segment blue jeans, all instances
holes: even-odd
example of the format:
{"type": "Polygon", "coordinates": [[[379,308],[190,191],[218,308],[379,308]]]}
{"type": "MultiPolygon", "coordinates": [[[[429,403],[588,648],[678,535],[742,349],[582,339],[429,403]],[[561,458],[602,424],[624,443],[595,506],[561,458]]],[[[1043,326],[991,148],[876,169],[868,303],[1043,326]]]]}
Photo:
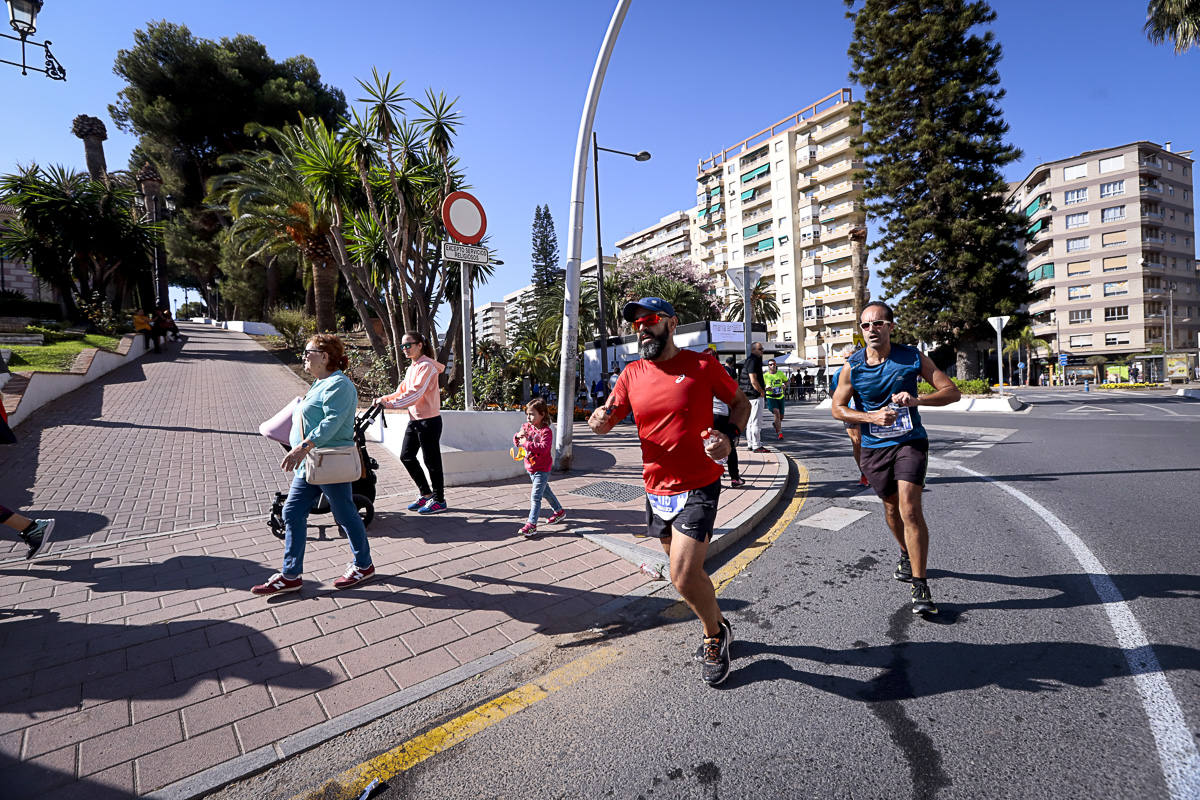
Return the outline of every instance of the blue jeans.
{"type": "Polygon", "coordinates": [[[536,524],[538,519],[543,498],[547,500],[555,513],[563,509],[549,485],[549,472],[531,472],[530,476],[532,484],[530,513],[527,522],[531,524],[536,524]]]}
{"type": "Polygon", "coordinates": [[[322,492],[327,496],[334,519],[347,534],[355,565],[361,568],[370,567],[372,563],[366,531],[352,498],[352,482],[318,485],[308,483],[302,476],[295,476],[282,512],[285,529],[285,549],[282,574],[288,577],[299,577],[303,571],[303,560],[306,543],[307,520],[313,503],[322,492]]]}

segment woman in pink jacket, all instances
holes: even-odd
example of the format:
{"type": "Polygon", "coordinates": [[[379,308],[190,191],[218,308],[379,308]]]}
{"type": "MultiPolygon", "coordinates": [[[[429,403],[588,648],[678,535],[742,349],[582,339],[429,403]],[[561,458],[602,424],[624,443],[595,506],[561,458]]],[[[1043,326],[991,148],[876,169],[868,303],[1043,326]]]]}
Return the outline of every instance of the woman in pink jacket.
{"type": "Polygon", "coordinates": [[[401,345],[402,352],[411,362],[395,393],[374,400],[386,407],[407,409],[410,417],[403,441],[400,458],[421,494],[408,508],[422,514],[431,514],[446,510],[443,473],[440,451],[440,437],[442,430],[438,377],[446,368],[435,360],[432,347],[422,334],[409,331],[404,334],[401,345]],[[428,472],[428,479],[417,458],[419,449],[428,472]]]}

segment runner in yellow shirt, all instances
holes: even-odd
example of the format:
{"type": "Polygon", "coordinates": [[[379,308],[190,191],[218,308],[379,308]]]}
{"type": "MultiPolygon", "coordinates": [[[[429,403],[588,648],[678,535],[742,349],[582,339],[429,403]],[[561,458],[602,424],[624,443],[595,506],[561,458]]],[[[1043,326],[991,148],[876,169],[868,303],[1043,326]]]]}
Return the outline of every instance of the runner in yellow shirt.
{"type": "Polygon", "coordinates": [[[786,375],[778,371],[777,362],[773,359],[768,362],[768,372],[763,375],[766,392],[766,408],[772,412],[774,419],[774,426],[778,439],[782,439],[782,421],[785,404],[784,393],[787,381],[786,375]]]}

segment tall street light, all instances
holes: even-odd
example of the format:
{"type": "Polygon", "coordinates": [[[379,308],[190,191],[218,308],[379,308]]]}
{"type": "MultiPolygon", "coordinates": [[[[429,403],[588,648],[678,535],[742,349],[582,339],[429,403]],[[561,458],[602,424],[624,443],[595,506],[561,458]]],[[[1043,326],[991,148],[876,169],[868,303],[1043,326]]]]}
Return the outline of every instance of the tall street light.
{"type": "Polygon", "coordinates": [[[601,381],[606,384],[608,379],[608,370],[607,347],[609,334],[605,309],[603,284],[604,280],[601,227],[598,163],[598,151],[603,151],[631,157],[640,162],[651,160],[651,154],[643,150],[636,154],[598,146],[596,132],[592,130],[594,171],[593,176],[595,195],[595,205],[597,248],[597,290],[599,313],[599,330],[601,341],[600,353],[601,357],[601,381]]]}
{"type": "Polygon", "coordinates": [[[47,40],[43,43],[28,40],[36,31],[37,16],[43,5],[43,0],[6,0],[11,26],[18,36],[0,33],[0,37],[21,43],[21,62],[0,59],[0,63],[21,67],[23,75],[27,75],[29,69],[45,74],[49,79],[66,81],[66,70],[57,60],[50,51],[51,42],[47,40]],[[29,66],[26,62],[26,44],[43,47],[45,62],[45,69],[29,66]]]}

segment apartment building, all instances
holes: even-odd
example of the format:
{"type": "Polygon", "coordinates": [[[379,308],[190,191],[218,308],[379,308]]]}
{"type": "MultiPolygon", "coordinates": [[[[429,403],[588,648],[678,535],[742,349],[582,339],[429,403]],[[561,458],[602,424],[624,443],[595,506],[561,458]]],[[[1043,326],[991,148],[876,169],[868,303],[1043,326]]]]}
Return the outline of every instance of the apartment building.
{"type": "Polygon", "coordinates": [[[1052,343],[1056,354],[1120,357],[1164,345],[1168,352],[1200,346],[1200,282],[1197,278],[1193,185],[1191,151],[1175,153],[1167,144],[1139,141],[1038,165],[1009,192],[1010,207],[1026,215],[1033,240],[1027,247],[1027,270],[1036,294],[1030,307],[1035,335],[1052,343]]]}
{"type": "Polygon", "coordinates": [[[474,324],[473,333],[474,340],[478,342],[489,339],[502,347],[507,347],[506,324],[506,306],[504,302],[492,301],[474,309],[473,320],[474,324]]]}
{"type": "MultiPolygon", "coordinates": [[[[516,330],[521,323],[523,314],[533,307],[535,299],[535,287],[531,284],[504,295],[501,304],[505,307],[503,327],[505,334],[506,346],[515,346],[516,330]]],[[[595,280],[597,273],[597,261],[595,257],[581,263],[580,268],[581,280],[588,279],[595,280]]],[[[604,256],[605,269],[616,264],[616,256],[604,256]]],[[[589,338],[581,333],[581,339],[589,338]]]]}
{"type": "Polygon", "coordinates": [[[867,268],[865,260],[865,213],[861,206],[862,185],[853,175],[864,165],[851,141],[862,129],[851,123],[851,91],[843,88],[725,150],[698,162],[697,203],[693,214],[692,257],[712,272],[721,276],[719,293],[730,302],[737,293],[727,274],[747,266],[765,276],[780,309],[780,320],[768,325],[768,338],[796,343],[796,354],[823,367],[839,366],[852,351],[859,310],[867,300],[867,268]]]}
{"type": "Polygon", "coordinates": [[[654,225],[622,238],[616,242],[619,257],[626,258],[641,256],[652,259],[667,257],[690,257],[692,248],[692,222],[690,213],[681,209],[663,217],[654,225]]]}

